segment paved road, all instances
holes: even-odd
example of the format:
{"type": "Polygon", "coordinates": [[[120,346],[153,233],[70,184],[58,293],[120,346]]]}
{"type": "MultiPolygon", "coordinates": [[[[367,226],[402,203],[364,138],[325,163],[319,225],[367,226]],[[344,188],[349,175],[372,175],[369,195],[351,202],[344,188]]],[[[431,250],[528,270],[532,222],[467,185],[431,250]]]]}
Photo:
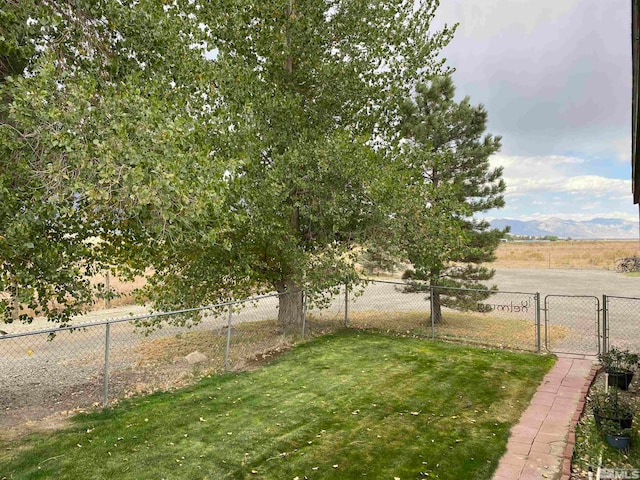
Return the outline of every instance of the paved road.
{"type": "Polygon", "coordinates": [[[500,290],[506,291],[539,292],[543,296],[552,294],[557,295],[591,295],[600,297],[604,294],[609,295],[631,297],[640,297],[640,277],[628,277],[623,274],[605,270],[552,269],[545,270],[541,269],[501,269],[496,271],[496,275],[491,282],[497,284],[500,290]]]}
{"type": "MultiPolygon", "coordinates": [[[[624,297],[640,297],[640,277],[631,277],[605,270],[555,269],[498,269],[494,278],[487,284],[496,285],[500,291],[509,292],[540,293],[542,297],[549,295],[578,295],[595,296],[601,299],[603,294],[624,297]]],[[[396,284],[376,283],[368,287],[350,302],[349,308],[353,310],[403,311],[421,308],[423,294],[398,295],[396,284]]],[[[133,315],[144,315],[149,310],[142,306],[133,305],[91,312],[75,318],[73,324],[87,323],[127,317],[133,315]]],[[[257,308],[247,308],[245,315],[254,320],[259,320],[263,315],[272,316],[277,304],[277,299],[259,301],[257,308]]],[[[6,325],[1,328],[11,334],[55,327],[42,319],[36,319],[30,324],[19,324],[6,325]]],[[[344,303],[344,296],[340,295],[333,302],[329,311],[339,315],[344,303]]]]}

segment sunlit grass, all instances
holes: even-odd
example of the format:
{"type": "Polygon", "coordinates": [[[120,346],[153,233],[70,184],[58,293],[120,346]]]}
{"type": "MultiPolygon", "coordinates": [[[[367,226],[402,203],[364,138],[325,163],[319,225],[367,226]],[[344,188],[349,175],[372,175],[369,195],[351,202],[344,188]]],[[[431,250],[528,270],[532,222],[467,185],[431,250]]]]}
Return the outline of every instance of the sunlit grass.
{"type": "MultiPolygon", "coordinates": [[[[433,332],[428,312],[422,311],[395,312],[391,313],[375,311],[364,311],[362,312],[351,312],[349,325],[354,328],[382,331],[389,333],[401,333],[429,337],[434,333],[436,338],[447,340],[520,350],[536,350],[536,326],[533,320],[526,320],[472,312],[465,312],[443,311],[443,322],[436,324],[433,332]]],[[[557,325],[548,326],[550,337],[557,341],[562,340],[570,334],[571,329],[565,326],[557,325]]]]}
{"type": "Polygon", "coordinates": [[[82,479],[87,478],[152,479],[231,479],[254,478],[272,479],[315,478],[446,478],[489,479],[504,451],[511,425],[517,421],[543,375],[551,366],[554,358],[362,332],[344,331],[300,344],[267,366],[254,371],[210,377],[187,389],[132,399],[104,412],[76,417],[73,428],[50,436],[32,436],[19,444],[1,445],[0,474],[13,479],[82,479]]]}

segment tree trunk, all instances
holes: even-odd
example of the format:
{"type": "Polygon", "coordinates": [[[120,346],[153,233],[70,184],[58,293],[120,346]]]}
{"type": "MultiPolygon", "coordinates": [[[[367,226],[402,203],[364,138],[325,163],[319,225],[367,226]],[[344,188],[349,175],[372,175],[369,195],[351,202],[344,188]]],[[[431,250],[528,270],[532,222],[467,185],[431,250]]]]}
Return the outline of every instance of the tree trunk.
{"type": "Polygon", "coordinates": [[[436,289],[432,289],[432,296],[431,300],[432,304],[432,310],[433,320],[434,324],[441,324],[442,320],[441,303],[440,294],[436,289]]]}
{"type": "Polygon", "coordinates": [[[301,331],[303,319],[303,292],[298,289],[292,282],[280,282],[276,287],[279,294],[280,292],[278,310],[278,322],[283,331],[287,332],[296,331],[301,331]]]}

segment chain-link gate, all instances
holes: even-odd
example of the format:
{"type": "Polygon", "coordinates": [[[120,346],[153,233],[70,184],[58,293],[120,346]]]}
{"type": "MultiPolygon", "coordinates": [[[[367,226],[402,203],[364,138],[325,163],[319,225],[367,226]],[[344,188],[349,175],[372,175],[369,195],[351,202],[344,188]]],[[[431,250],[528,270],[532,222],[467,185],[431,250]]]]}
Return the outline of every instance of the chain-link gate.
{"type": "Polygon", "coordinates": [[[600,321],[600,303],[598,297],[592,296],[546,295],[544,302],[545,332],[545,346],[548,351],[556,353],[595,355],[600,353],[603,334],[600,321]]]}
{"type": "Polygon", "coordinates": [[[603,332],[605,341],[602,349],[605,353],[612,347],[623,350],[628,349],[635,352],[640,351],[640,298],[603,295],[603,332]]]}

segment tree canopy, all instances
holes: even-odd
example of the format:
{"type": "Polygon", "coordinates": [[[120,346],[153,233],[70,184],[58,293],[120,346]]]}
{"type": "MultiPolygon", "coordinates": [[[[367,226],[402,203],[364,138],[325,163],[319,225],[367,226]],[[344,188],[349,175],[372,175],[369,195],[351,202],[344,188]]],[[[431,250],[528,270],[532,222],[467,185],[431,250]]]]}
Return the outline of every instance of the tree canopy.
{"type": "Polygon", "coordinates": [[[167,17],[160,5],[149,1],[146,10],[131,9],[116,2],[11,2],[2,8],[2,16],[12,20],[3,25],[2,64],[0,118],[0,261],[2,265],[0,290],[12,295],[0,300],[5,319],[29,320],[33,315],[46,314],[51,320],[64,321],[90,304],[92,289],[88,279],[99,269],[116,264],[125,272],[159,244],[188,233],[181,227],[190,222],[196,211],[190,208],[218,201],[223,170],[216,178],[212,170],[222,166],[210,159],[207,129],[190,110],[200,112],[203,104],[195,94],[210,83],[201,79],[210,67],[199,52],[180,40],[180,24],[167,17]],[[172,89],[173,71],[180,61],[179,79],[188,87],[172,89]],[[23,311],[16,316],[16,303],[23,311]]]}
{"type": "MultiPolygon", "coordinates": [[[[159,308],[181,307],[230,299],[265,290],[322,294],[327,288],[356,275],[348,254],[354,242],[362,242],[388,213],[387,200],[394,185],[383,150],[397,140],[401,100],[409,97],[420,77],[447,73],[439,54],[454,30],[430,30],[438,2],[387,0],[341,2],[220,0],[200,3],[188,0],[123,2],[118,0],[32,1],[10,1],[1,8],[0,76],[0,165],[0,263],[0,290],[10,294],[0,301],[7,321],[16,302],[60,322],[86,307],[92,292],[87,278],[99,268],[114,267],[121,276],[150,271],[147,295],[159,308]]],[[[293,295],[281,303],[281,322],[292,322],[301,307],[301,297],[293,295]]]]}

